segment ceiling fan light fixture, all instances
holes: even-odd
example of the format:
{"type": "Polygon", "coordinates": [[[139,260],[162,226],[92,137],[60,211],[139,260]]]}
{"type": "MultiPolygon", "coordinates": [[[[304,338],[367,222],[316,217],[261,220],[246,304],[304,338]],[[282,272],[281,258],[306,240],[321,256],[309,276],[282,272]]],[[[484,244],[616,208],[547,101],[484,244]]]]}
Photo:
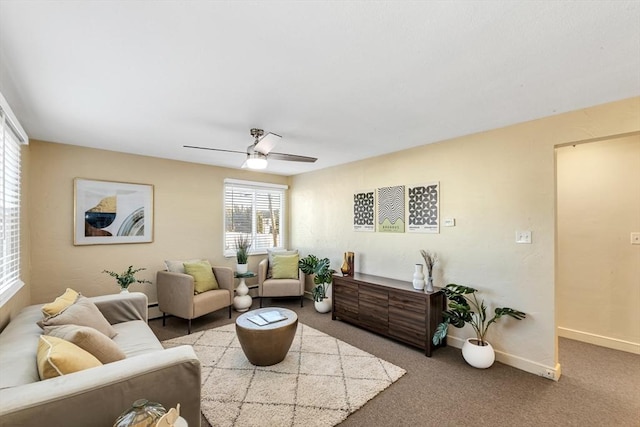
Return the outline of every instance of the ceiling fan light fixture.
{"type": "Polygon", "coordinates": [[[257,170],[265,169],[267,166],[267,159],[265,155],[261,153],[257,152],[247,154],[247,158],[246,163],[247,168],[257,170]]]}

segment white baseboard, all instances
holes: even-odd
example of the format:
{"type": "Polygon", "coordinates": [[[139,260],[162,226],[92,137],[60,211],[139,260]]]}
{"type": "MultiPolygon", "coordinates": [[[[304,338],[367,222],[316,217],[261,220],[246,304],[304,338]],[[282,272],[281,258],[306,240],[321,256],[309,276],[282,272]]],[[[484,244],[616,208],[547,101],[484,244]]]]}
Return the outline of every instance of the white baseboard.
{"type": "Polygon", "coordinates": [[[636,343],[609,337],[594,334],[562,327],[557,327],[558,336],[592,344],[604,347],[640,355],[640,343],[636,343]]]}
{"type": "MultiPolygon", "coordinates": [[[[551,380],[558,381],[561,375],[561,365],[558,363],[553,367],[543,365],[536,362],[496,350],[495,352],[496,360],[502,363],[533,374],[538,375],[551,380]]],[[[462,348],[465,340],[460,338],[447,335],[447,345],[458,348],[462,348]]]]}

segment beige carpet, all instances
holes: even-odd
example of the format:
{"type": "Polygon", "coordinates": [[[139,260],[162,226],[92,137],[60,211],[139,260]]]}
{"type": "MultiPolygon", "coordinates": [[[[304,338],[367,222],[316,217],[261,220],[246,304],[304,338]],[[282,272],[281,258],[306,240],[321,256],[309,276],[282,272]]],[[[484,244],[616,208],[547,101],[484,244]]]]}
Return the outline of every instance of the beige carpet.
{"type": "Polygon", "coordinates": [[[248,362],[235,335],[235,325],[233,324],[164,341],[165,347],[187,344],[192,345],[202,363],[202,412],[212,426],[303,426],[308,427],[335,426],[405,374],[405,370],[324,333],[299,323],[290,351],[283,362],[269,367],[256,367],[248,362]]]}

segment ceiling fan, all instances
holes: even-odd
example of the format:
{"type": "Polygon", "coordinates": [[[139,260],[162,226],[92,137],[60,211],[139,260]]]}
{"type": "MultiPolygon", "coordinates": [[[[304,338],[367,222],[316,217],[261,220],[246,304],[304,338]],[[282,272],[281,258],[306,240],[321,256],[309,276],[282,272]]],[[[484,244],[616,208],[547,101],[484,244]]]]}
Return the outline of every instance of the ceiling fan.
{"type": "Polygon", "coordinates": [[[318,158],[282,153],[272,152],[271,150],[275,147],[282,137],[279,135],[270,132],[265,135],[263,129],[253,128],[249,132],[254,138],[254,143],[247,147],[246,152],[188,145],[182,146],[185,148],[190,148],[235,153],[246,154],[247,158],[242,167],[252,169],[263,169],[267,167],[267,158],[272,159],[290,161],[305,162],[314,163],[318,158]]]}

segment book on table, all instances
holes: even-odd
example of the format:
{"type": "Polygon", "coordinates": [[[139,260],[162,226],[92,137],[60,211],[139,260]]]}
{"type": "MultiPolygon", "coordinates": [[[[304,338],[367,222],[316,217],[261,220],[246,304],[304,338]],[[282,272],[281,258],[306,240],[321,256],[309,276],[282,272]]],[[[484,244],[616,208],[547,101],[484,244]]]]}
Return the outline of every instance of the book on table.
{"type": "Polygon", "coordinates": [[[262,326],[280,321],[287,319],[288,318],[278,311],[274,310],[250,316],[247,319],[256,324],[262,326]]]}

